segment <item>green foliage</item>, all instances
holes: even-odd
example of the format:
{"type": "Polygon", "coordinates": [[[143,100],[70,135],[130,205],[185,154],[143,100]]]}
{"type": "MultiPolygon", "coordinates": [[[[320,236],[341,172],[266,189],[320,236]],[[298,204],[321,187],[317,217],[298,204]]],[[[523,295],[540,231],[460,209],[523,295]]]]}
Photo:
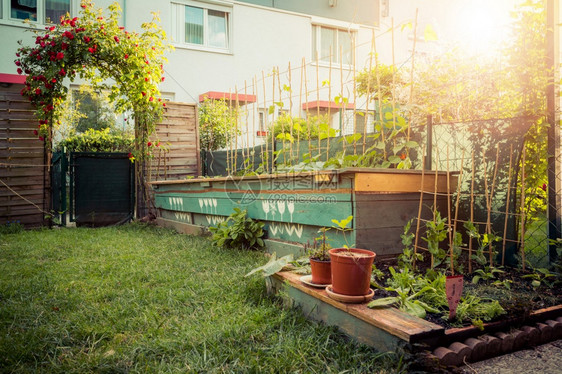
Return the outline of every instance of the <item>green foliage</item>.
{"type": "Polygon", "coordinates": [[[21,221],[7,221],[4,225],[0,225],[0,234],[4,235],[5,234],[16,234],[21,232],[24,231],[24,226],[19,222],[21,221]]]}
{"type": "Polygon", "coordinates": [[[423,261],[423,253],[414,252],[414,248],[412,246],[415,234],[410,232],[411,226],[413,219],[412,219],[405,225],[403,234],[401,234],[402,243],[404,247],[403,252],[398,257],[398,264],[400,268],[404,269],[413,270],[413,265],[414,261],[423,261]]]}
{"type": "Polygon", "coordinates": [[[202,150],[214,151],[226,147],[230,138],[241,134],[240,130],[236,128],[238,114],[236,109],[230,107],[224,99],[217,100],[206,97],[199,107],[199,124],[200,146],[202,150]]]}
{"type": "Polygon", "coordinates": [[[78,92],[73,90],[75,110],[82,114],[75,125],[76,132],[84,132],[89,129],[100,130],[114,128],[116,124],[115,111],[106,93],[93,91],[90,87],[83,85],[78,92]]]}
{"type": "Polygon", "coordinates": [[[330,230],[330,228],[322,227],[317,231],[322,234],[318,237],[314,238],[313,245],[311,246],[305,245],[305,250],[309,258],[314,259],[320,261],[329,261],[330,257],[328,251],[331,247],[327,240],[329,240],[326,235],[326,232],[330,230]]]}
{"type": "Polygon", "coordinates": [[[497,274],[501,274],[506,273],[502,270],[494,267],[486,266],[482,269],[478,269],[474,271],[474,276],[472,280],[472,284],[476,284],[481,280],[482,280],[488,284],[490,281],[495,279],[497,274]]]}
{"type": "Polygon", "coordinates": [[[426,312],[439,313],[438,309],[423,301],[422,296],[426,293],[436,293],[440,292],[444,295],[444,285],[442,291],[424,283],[422,277],[416,276],[408,269],[402,269],[398,272],[391,267],[389,267],[392,277],[387,280],[388,287],[384,290],[396,292],[397,296],[387,297],[373,300],[367,306],[371,308],[375,308],[386,307],[392,305],[396,305],[401,310],[418,317],[425,318],[426,312]]]}
{"type": "Polygon", "coordinates": [[[457,312],[456,319],[459,321],[472,321],[477,326],[482,324],[478,321],[489,321],[505,313],[505,311],[497,300],[486,300],[472,294],[468,294],[461,298],[461,301],[457,307],[457,312]]]}
{"type": "Polygon", "coordinates": [[[102,130],[97,130],[91,129],[87,130],[83,133],[72,136],[57,144],[56,151],[62,151],[65,149],[69,152],[132,152],[134,145],[134,140],[132,136],[125,136],[121,134],[112,134],[109,128],[102,130]]]}
{"type": "Polygon", "coordinates": [[[208,227],[213,234],[211,240],[215,246],[228,248],[252,250],[263,248],[264,244],[263,238],[264,236],[264,222],[255,221],[247,216],[247,210],[242,210],[238,208],[234,208],[234,212],[225,221],[221,222],[215,227],[208,227]]]}
{"type": "Polygon", "coordinates": [[[432,256],[432,268],[439,266],[445,259],[448,253],[439,246],[441,242],[446,239],[448,232],[447,221],[447,217],[442,218],[440,212],[434,209],[434,215],[433,220],[426,222],[426,237],[422,239],[427,242],[429,252],[432,256]]]}
{"type": "MultiPolygon", "coordinates": [[[[158,86],[163,79],[164,52],[173,48],[167,43],[165,32],[158,24],[159,18],[155,13],[151,22],[143,23],[141,33],[129,32],[120,26],[121,10],[117,2],[109,5],[107,14],[100,8],[95,8],[90,0],[82,0],[80,16],[71,19],[67,14],[59,23],[34,32],[36,37],[34,46],[23,45],[18,50],[15,63],[18,67],[18,73],[27,75],[22,95],[27,96],[36,109],[36,115],[40,122],[40,136],[48,136],[50,127],[57,123],[61,116],[60,108],[66,97],[68,89],[64,82],[66,78],[73,82],[77,77],[90,83],[94,91],[109,91],[108,99],[114,103],[117,112],[131,111],[139,133],[149,135],[154,129],[155,124],[160,118],[165,104],[161,102],[158,86]]],[[[144,138],[140,136],[139,142],[145,142],[144,138]]],[[[138,159],[145,154],[136,154],[138,159]]]]}
{"type": "Polygon", "coordinates": [[[383,102],[389,102],[393,96],[393,85],[400,86],[405,84],[405,80],[403,77],[393,65],[378,64],[378,66],[373,68],[369,71],[366,69],[358,73],[356,80],[357,82],[357,92],[359,95],[366,96],[373,100],[377,100],[382,99],[383,102]]]}
{"type": "Polygon", "coordinates": [[[477,240],[477,246],[476,251],[472,254],[472,259],[476,261],[478,264],[483,266],[487,264],[488,261],[485,255],[485,251],[489,251],[490,246],[492,246],[493,256],[495,253],[493,250],[493,243],[501,240],[501,238],[492,233],[488,234],[480,234],[478,226],[467,220],[463,225],[467,232],[468,236],[477,240]]]}
{"type": "Polygon", "coordinates": [[[333,137],[336,135],[334,129],[329,129],[329,120],[327,115],[319,116],[310,116],[306,119],[298,117],[293,117],[288,114],[283,114],[277,119],[269,129],[267,141],[270,145],[273,136],[275,140],[284,141],[292,143],[298,140],[318,139],[318,137],[325,138],[329,135],[333,137]]]}
{"type": "Polygon", "coordinates": [[[557,278],[557,274],[552,272],[545,268],[539,268],[535,269],[534,268],[534,272],[530,274],[523,275],[522,278],[531,279],[531,285],[536,288],[543,286],[549,287],[549,288],[553,287],[554,282],[557,278]]]}
{"type": "MultiPolygon", "coordinates": [[[[374,300],[367,305],[372,308],[377,308],[395,305],[400,309],[410,314],[424,318],[427,312],[442,314],[443,318],[448,318],[448,304],[446,296],[446,274],[429,269],[425,276],[417,275],[408,268],[397,271],[390,267],[391,276],[387,281],[387,286],[384,290],[396,292],[397,296],[388,297],[374,300]]],[[[506,312],[497,301],[486,300],[471,294],[466,294],[461,298],[455,319],[456,323],[481,320],[488,321],[506,312]]]]}
{"type": "Polygon", "coordinates": [[[249,277],[255,274],[259,274],[263,277],[268,277],[282,270],[290,264],[293,260],[293,255],[291,254],[278,258],[276,257],[276,253],[273,253],[268,261],[265,265],[254,268],[250,272],[245,275],[245,277],[249,277]]]}

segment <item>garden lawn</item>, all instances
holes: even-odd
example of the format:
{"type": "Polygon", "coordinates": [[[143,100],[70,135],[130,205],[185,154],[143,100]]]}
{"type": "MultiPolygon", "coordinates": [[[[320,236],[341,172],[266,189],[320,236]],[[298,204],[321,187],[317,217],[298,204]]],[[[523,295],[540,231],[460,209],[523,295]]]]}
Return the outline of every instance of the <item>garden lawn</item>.
{"type": "Polygon", "coordinates": [[[30,231],[0,236],[0,372],[171,372],[342,372],[397,372],[399,359],[393,354],[382,354],[348,339],[333,328],[310,322],[297,310],[284,309],[279,299],[266,295],[264,281],[260,278],[243,278],[248,271],[265,262],[264,254],[213,248],[205,238],[180,235],[165,229],[135,224],[118,227],[95,229],[78,228],[30,231]]]}

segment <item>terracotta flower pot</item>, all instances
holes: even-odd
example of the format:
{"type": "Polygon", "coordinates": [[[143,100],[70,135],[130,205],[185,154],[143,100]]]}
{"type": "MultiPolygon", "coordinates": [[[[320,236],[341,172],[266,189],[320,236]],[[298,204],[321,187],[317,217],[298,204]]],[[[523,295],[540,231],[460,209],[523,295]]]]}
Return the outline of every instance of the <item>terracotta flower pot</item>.
{"type": "Polygon", "coordinates": [[[317,284],[322,284],[326,285],[331,284],[331,261],[329,260],[323,261],[311,258],[310,261],[312,277],[312,283],[317,284]]]}
{"type": "Polygon", "coordinates": [[[351,248],[350,249],[342,248],[334,248],[329,251],[331,261],[332,289],[334,293],[353,296],[360,296],[368,294],[370,290],[370,282],[373,262],[375,257],[375,253],[367,250],[351,248]]]}

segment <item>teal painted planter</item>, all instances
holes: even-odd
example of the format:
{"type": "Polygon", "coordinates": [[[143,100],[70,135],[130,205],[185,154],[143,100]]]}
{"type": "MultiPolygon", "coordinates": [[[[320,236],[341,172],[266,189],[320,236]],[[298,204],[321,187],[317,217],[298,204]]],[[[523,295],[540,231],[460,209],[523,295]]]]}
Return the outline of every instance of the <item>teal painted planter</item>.
{"type": "MultiPolygon", "coordinates": [[[[447,184],[447,173],[424,174],[420,171],[387,169],[382,170],[355,168],[349,169],[302,173],[238,177],[204,178],[185,180],[152,182],[154,203],[163,219],[180,223],[209,227],[214,226],[228,217],[236,206],[247,210],[250,217],[264,222],[268,238],[276,241],[301,244],[312,243],[321,227],[333,227],[332,219],[341,220],[354,215],[349,232],[344,235],[335,229],[328,232],[329,243],[333,248],[346,245],[373,250],[378,256],[395,255],[402,252],[400,236],[407,221],[417,217],[420,200],[420,191],[434,191],[436,177],[439,193],[447,192],[447,186],[453,191],[457,181],[451,174],[447,184]]],[[[422,218],[432,218],[432,213],[428,205],[433,205],[433,194],[424,195],[422,218]]],[[[447,207],[446,197],[440,195],[437,200],[442,216],[448,216],[442,207],[447,207]]]]}

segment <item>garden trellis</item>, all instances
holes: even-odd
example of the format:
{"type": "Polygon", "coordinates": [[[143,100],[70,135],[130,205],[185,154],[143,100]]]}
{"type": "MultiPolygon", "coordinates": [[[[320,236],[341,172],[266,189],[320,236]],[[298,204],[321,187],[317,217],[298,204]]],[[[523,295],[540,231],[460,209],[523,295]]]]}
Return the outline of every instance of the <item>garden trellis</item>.
{"type": "MultiPolygon", "coordinates": [[[[354,66],[343,65],[344,50],[331,51],[326,64],[320,63],[321,57],[316,54],[310,62],[303,58],[299,64],[289,63],[286,68],[275,67],[269,72],[262,71],[244,82],[243,88],[235,87],[230,91],[230,107],[239,114],[229,133],[226,150],[204,152],[207,175],[246,175],[264,173],[295,173],[325,169],[353,167],[416,169],[429,173],[440,170],[459,180],[456,186],[452,180],[447,196],[447,239],[440,244],[450,254],[455,251],[466,254],[466,265],[471,269],[476,266],[471,257],[478,255],[483,265],[482,251],[488,265],[523,263],[528,261],[534,266],[547,266],[549,241],[546,229],[546,172],[528,167],[530,163],[547,165],[540,150],[532,151],[528,134],[532,131],[541,132],[542,115],[526,115],[505,107],[505,99],[492,98],[484,111],[467,111],[468,103],[462,104],[464,112],[454,119],[446,107],[436,112],[439,123],[427,114],[433,112],[416,92],[420,57],[415,43],[429,43],[415,37],[410,59],[401,63],[395,62],[393,45],[388,66],[381,62],[378,35],[373,31],[371,40],[352,46],[354,66]],[[250,103],[238,101],[238,95],[252,95],[257,99],[250,103]],[[362,66],[357,63],[359,53],[367,57],[362,66]],[[220,171],[213,169],[221,163],[220,171]]],[[[421,188],[421,204],[430,205],[435,199],[427,197],[437,192],[421,188]]],[[[493,79],[505,79],[501,65],[498,70],[489,72],[493,79]]],[[[418,232],[417,249],[423,252],[428,249],[418,232]]],[[[463,83],[454,80],[434,88],[438,90],[463,83]]],[[[418,217],[413,217],[423,227],[428,225],[418,217]]],[[[394,24],[389,31],[393,40],[395,29],[394,24]]],[[[473,79],[482,79],[475,72],[473,79]]],[[[519,93],[509,92],[516,98],[519,93]]],[[[437,57],[447,55],[447,50],[437,57]]],[[[418,29],[414,20],[413,30],[418,29]]]]}

